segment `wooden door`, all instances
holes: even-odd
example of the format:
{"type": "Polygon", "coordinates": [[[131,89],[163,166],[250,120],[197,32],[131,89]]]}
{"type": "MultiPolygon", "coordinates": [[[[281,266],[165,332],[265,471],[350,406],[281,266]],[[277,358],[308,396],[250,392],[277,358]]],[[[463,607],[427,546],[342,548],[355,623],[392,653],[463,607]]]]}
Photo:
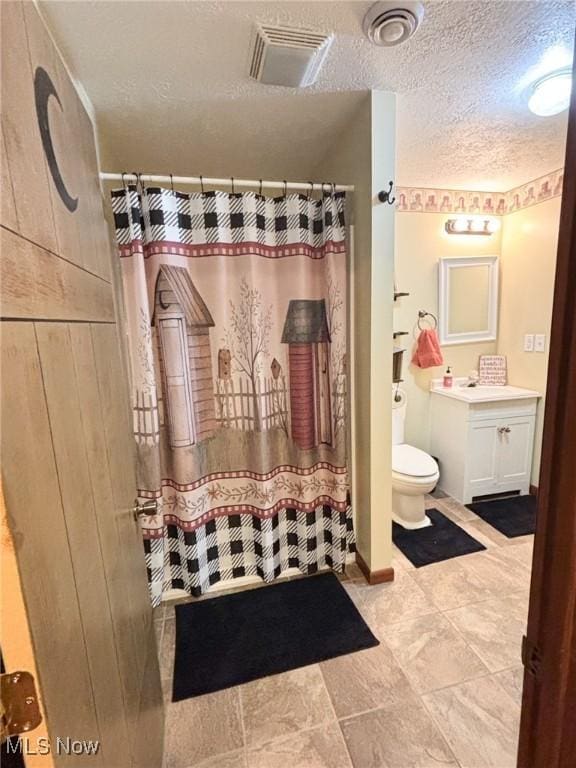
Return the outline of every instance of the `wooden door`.
{"type": "Polygon", "coordinates": [[[196,441],[188,353],[186,325],[185,317],[162,318],[158,320],[160,342],[164,373],[165,405],[168,415],[169,440],[172,447],[183,447],[193,445],[196,441]]]}
{"type": "Polygon", "coordinates": [[[52,754],[55,766],[89,765],[98,768],[155,767],[161,764],[163,729],[162,697],[142,543],[131,509],[135,495],[135,471],[127,383],[116,320],[110,243],[103,215],[92,126],[33,3],[2,2],[2,104],[1,331],[1,441],[4,494],[50,738],[65,737],[100,741],[96,756],[52,754]]]}
{"type": "MultiPolygon", "coordinates": [[[[572,93],[568,132],[553,307],[538,505],[527,635],[523,654],[525,667],[518,768],[574,768],[576,752],[576,413],[576,87],[572,93]]],[[[573,77],[576,82],[576,58],[573,77]]]]}
{"type": "Polygon", "coordinates": [[[315,407],[316,407],[314,391],[315,390],[314,377],[315,357],[312,344],[306,343],[289,343],[289,378],[291,429],[291,434],[294,441],[301,449],[306,450],[316,447],[315,407]]]}
{"type": "Polygon", "coordinates": [[[316,373],[315,377],[316,387],[317,413],[317,431],[318,443],[332,445],[332,432],[331,399],[329,365],[329,348],[327,343],[323,342],[315,345],[316,351],[316,373]]]}

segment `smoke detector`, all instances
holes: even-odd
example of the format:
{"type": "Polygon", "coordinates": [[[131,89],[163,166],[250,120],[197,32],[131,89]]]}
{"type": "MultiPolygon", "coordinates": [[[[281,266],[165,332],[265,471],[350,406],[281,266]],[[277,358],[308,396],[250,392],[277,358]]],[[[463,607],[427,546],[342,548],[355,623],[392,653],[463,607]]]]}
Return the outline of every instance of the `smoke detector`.
{"type": "Polygon", "coordinates": [[[422,3],[409,0],[402,1],[396,0],[386,0],[374,4],[365,15],[363,23],[363,30],[368,39],[376,45],[388,47],[398,45],[404,42],[416,32],[424,16],[424,7],[422,3]]]}
{"type": "Polygon", "coordinates": [[[258,24],[255,29],[252,43],[249,74],[252,78],[265,84],[293,87],[305,87],[314,83],[333,39],[333,35],[306,29],[258,24]]]}

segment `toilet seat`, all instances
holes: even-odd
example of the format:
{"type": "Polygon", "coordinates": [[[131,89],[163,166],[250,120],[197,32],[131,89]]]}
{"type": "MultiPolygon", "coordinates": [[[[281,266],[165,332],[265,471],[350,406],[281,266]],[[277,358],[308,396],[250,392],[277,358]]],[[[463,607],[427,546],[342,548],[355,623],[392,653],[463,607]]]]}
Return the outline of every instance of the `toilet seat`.
{"type": "Polygon", "coordinates": [[[427,453],[413,446],[406,444],[400,444],[392,446],[392,472],[396,475],[417,479],[429,478],[438,474],[438,466],[434,459],[427,453]]]}

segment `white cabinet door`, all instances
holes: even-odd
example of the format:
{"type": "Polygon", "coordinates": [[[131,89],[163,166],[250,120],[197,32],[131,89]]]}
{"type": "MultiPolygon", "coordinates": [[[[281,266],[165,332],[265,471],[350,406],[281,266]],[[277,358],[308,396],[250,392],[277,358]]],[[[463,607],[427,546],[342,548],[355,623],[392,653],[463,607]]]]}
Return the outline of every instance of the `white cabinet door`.
{"type": "Polygon", "coordinates": [[[500,422],[499,440],[500,444],[498,475],[498,484],[503,488],[523,490],[522,486],[529,485],[531,470],[531,463],[534,423],[533,417],[518,417],[500,422]]]}
{"type": "Polygon", "coordinates": [[[498,465],[499,443],[498,422],[492,421],[470,422],[468,465],[468,488],[470,497],[495,492],[498,487],[498,465]]]}

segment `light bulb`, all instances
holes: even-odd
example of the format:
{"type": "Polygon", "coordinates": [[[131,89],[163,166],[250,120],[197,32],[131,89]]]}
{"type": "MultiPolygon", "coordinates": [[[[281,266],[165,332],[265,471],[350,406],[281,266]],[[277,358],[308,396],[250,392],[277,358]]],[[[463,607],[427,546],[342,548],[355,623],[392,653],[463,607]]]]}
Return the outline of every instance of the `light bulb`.
{"type": "Polygon", "coordinates": [[[468,221],[463,218],[458,218],[454,220],[453,229],[456,232],[465,232],[468,227],[468,221]]]}

